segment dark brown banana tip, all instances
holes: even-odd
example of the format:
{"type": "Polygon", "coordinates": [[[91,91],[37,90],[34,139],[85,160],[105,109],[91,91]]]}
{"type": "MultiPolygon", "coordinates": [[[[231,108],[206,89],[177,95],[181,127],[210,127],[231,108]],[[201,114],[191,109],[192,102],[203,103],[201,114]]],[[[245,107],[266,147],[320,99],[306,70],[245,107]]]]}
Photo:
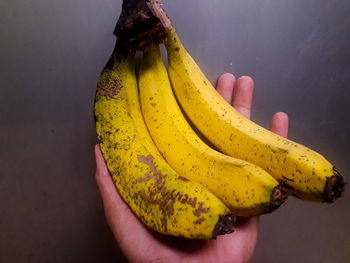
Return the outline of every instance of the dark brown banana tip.
{"type": "Polygon", "coordinates": [[[334,202],[335,200],[336,199],[340,197],[345,188],[345,183],[343,178],[334,168],[334,173],[332,176],[328,177],[327,178],[326,184],[324,190],[324,198],[325,202],[334,202]]]}
{"type": "Polygon", "coordinates": [[[288,196],[288,193],[283,189],[283,185],[282,184],[278,184],[273,190],[271,194],[270,206],[266,209],[265,213],[267,213],[271,212],[275,210],[281,205],[285,202],[288,196]]]}
{"type": "Polygon", "coordinates": [[[218,221],[213,232],[212,237],[214,240],[219,235],[223,235],[228,234],[234,232],[233,226],[236,220],[236,218],[233,214],[229,213],[227,213],[227,214],[220,216],[218,221]]]}

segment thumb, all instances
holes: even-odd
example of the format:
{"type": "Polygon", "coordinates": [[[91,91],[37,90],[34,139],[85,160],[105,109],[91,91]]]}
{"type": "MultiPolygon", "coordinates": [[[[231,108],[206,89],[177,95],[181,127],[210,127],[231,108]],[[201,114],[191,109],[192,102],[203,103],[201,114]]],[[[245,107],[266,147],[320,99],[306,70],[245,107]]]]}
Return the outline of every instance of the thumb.
{"type": "Polygon", "coordinates": [[[116,188],[106,165],[100,148],[98,144],[95,147],[96,171],[95,177],[103,202],[106,218],[107,221],[116,238],[121,234],[119,230],[123,224],[123,222],[128,220],[128,217],[132,217],[134,216],[127,205],[122,199],[119,194],[116,188]]]}
{"type": "Polygon", "coordinates": [[[140,240],[146,240],[149,245],[152,238],[147,230],[132,212],[127,204],[123,201],[116,188],[108,170],[101,152],[99,145],[95,145],[96,171],[96,180],[103,202],[107,222],[113,233],[119,245],[122,249],[127,257],[130,259],[137,256],[134,252],[135,248],[140,248],[140,240]],[[131,236],[130,233],[137,233],[131,236]]]}
{"type": "Polygon", "coordinates": [[[100,148],[98,144],[95,147],[96,170],[96,172],[95,176],[97,183],[103,202],[105,209],[106,210],[110,211],[109,207],[110,208],[112,208],[117,202],[117,204],[122,203],[122,201],[119,195],[116,190],[116,188],[106,165],[100,148]]]}

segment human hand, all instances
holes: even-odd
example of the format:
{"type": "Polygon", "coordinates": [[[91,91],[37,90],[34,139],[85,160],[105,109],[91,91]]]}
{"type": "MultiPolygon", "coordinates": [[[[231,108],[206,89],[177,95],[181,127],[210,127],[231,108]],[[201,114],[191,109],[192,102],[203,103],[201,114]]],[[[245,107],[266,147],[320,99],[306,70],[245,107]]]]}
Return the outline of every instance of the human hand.
{"type": "MultiPolygon", "coordinates": [[[[215,240],[190,240],[162,235],[154,232],[148,229],[139,221],[119,195],[106,166],[100,148],[96,144],[95,151],[96,163],[97,167],[96,172],[96,179],[103,201],[106,219],[120,247],[130,262],[232,262],[249,262],[252,258],[257,238],[258,230],[258,217],[246,218],[239,218],[235,226],[235,233],[220,236],[215,240]]],[[[252,98],[254,85],[253,80],[249,77],[245,76],[240,78],[236,81],[233,75],[226,73],[219,78],[217,86],[217,91],[243,115],[250,119],[252,98]]],[[[272,118],[270,126],[270,130],[284,137],[287,137],[288,129],[288,116],[284,113],[280,112],[275,114],[272,118]]]]}

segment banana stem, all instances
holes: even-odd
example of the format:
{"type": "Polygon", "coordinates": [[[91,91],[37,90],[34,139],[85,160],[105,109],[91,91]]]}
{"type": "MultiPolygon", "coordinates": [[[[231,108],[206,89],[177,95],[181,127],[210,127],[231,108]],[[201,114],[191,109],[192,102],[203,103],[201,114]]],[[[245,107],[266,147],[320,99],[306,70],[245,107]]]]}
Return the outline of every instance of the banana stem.
{"type": "Polygon", "coordinates": [[[163,42],[167,36],[168,31],[172,28],[170,20],[164,11],[161,7],[161,0],[123,0],[122,11],[114,31],[114,33],[127,47],[142,50],[148,48],[152,43],[159,44],[163,42]]]}

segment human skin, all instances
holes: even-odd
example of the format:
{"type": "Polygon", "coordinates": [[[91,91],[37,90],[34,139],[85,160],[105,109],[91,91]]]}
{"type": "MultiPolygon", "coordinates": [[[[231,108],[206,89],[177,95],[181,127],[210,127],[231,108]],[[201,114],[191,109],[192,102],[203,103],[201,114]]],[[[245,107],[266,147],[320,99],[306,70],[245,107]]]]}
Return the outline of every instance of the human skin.
{"type": "MultiPolygon", "coordinates": [[[[96,171],[96,180],[103,202],[107,222],[117,241],[121,249],[129,262],[163,262],[170,263],[187,262],[185,263],[199,262],[203,263],[208,262],[233,262],[237,263],[250,262],[252,259],[257,239],[259,222],[259,217],[239,218],[234,227],[235,231],[231,234],[220,236],[215,240],[191,240],[162,235],[154,232],[146,228],[137,218],[122,199],[118,193],[107,168],[100,149],[99,145],[95,145],[96,171]]],[[[228,102],[245,117],[250,118],[254,84],[253,80],[248,76],[242,76],[236,81],[235,77],[229,73],[224,73],[218,80],[216,89],[221,95],[228,102]]],[[[288,115],[282,112],[278,112],[273,115],[270,125],[270,130],[286,138],[288,134],[288,115]]]]}

